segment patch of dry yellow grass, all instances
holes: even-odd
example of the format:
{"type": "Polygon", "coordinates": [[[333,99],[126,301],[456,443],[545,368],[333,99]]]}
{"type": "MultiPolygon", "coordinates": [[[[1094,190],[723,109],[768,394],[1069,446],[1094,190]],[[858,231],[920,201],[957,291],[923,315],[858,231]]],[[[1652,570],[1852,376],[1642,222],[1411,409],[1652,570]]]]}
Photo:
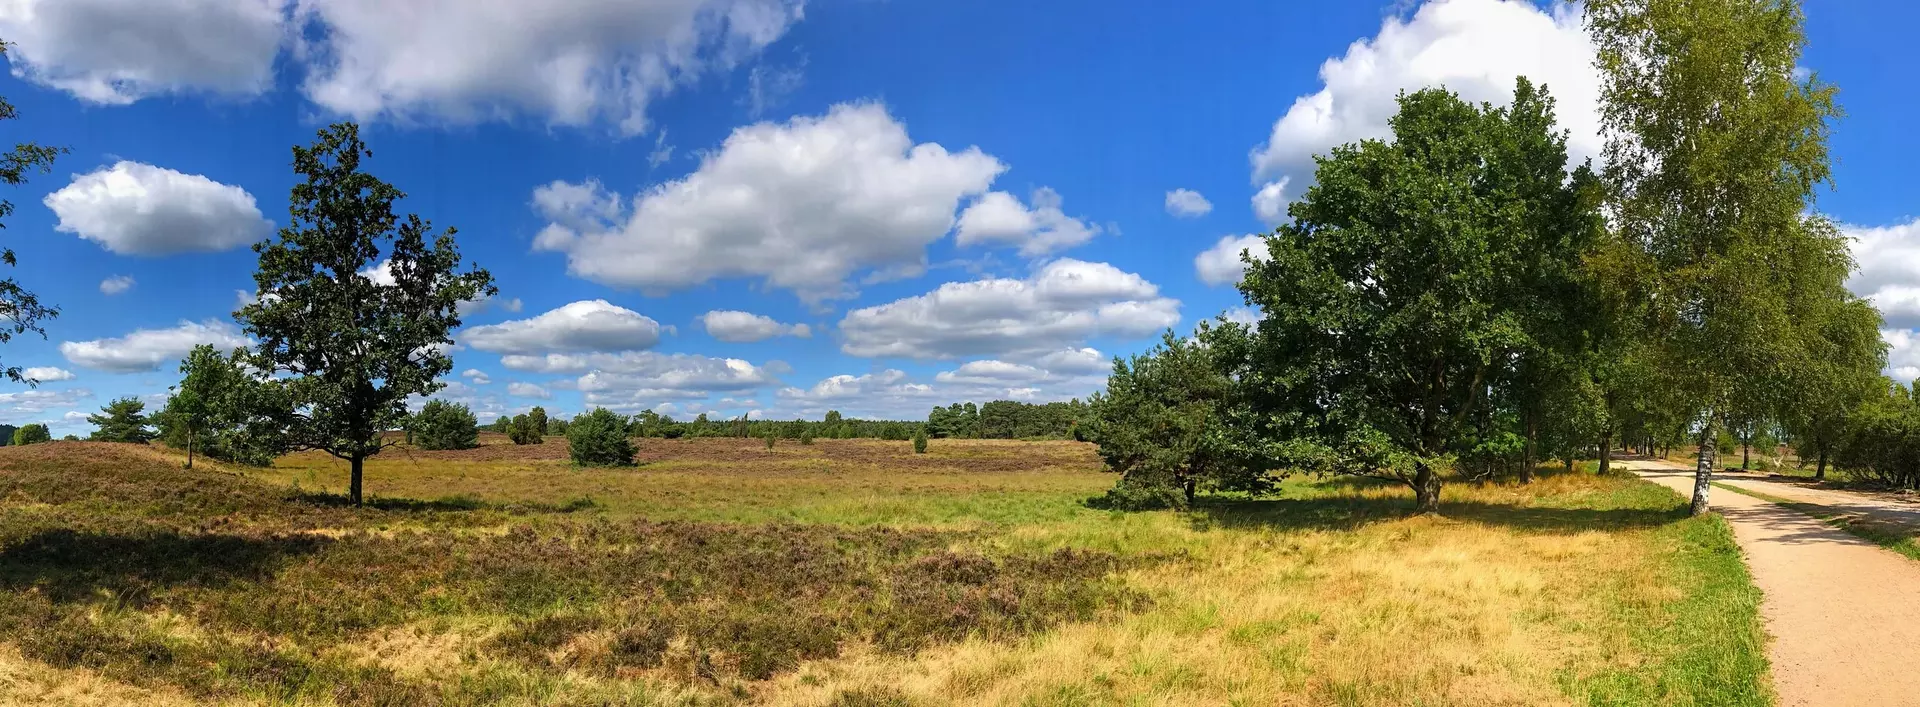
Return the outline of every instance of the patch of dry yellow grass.
{"type": "MultiPolygon", "coordinates": [[[[1626,630],[1609,626],[1608,615],[1624,593],[1634,601],[1658,603],[1672,596],[1650,560],[1648,530],[1531,532],[1487,522],[1427,516],[1383,520],[1349,531],[1265,529],[1197,530],[1174,515],[1159,515],[1154,544],[1192,548],[1192,559],[1134,572],[1129,579],[1158,598],[1154,609],[1110,623],[1075,625],[1015,644],[974,641],[909,657],[871,654],[816,665],[772,683],[756,697],[770,704],[827,705],[845,691],[894,690],[919,704],[1364,705],[1569,705],[1559,683],[1561,673],[1629,668],[1640,658],[1626,630]]],[[[1448,493],[1449,502],[1524,502],[1529,496],[1604,493],[1605,480],[1553,476],[1530,489],[1460,487],[1448,493]]],[[[1380,487],[1341,494],[1358,499],[1400,495],[1403,491],[1380,487]]]]}

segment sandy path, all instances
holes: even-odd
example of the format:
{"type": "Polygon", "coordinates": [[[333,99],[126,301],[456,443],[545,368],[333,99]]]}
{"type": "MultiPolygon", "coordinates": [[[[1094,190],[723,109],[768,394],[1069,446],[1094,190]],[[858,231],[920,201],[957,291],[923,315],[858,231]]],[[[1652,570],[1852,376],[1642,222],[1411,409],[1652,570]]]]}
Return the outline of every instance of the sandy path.
{"type": "MultiPolygon", "coordinates": [[[[1920,705],[1920,624],[1920,564],[1783,506],[1719,488],[1711,495],[1712,506],[1730,522],[1757,585],[1765,594],[1760,611],[1771,640],[1768,654],[1780,706],[1920,705]]],[[[1642,476],[1690,497],[1693,470],[1661,462],[1623,461],[1642,476]]],[[[1787,498],[1772,487],[1785,484],[1771,484],[1759,490],[1787,498]]],[[[1746,480],[1729,480],[1736,484],[1759,483],[1746,480]]]]}
{"type": "Polygon", "coordinates": [[[1716,474],[1715,482],[1795,502],[1821,505],[1838,512],[1866,516],[1876,519],[1920,528],[1920,504],[1886,498],[1875,494],[1816,488],[1792,482],[1730,474],[1725,476],[1716,474]]]}

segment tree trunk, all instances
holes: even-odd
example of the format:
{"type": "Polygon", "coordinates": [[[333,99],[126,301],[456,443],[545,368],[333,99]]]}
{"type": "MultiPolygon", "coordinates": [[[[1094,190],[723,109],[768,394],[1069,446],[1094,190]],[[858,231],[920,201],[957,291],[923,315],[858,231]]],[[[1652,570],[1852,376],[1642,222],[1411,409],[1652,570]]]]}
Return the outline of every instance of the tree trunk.
{"type": "Polygon", "coordinates": [[[1182,485],[1184,497],[1189,506],[1195,500],[1196,489],[1196,478],[1189,477],[1184,480],[1182,485]]]}
{"type": "Polygon", "coordinates": [[[1827,458],[1827,453],[1823,446],[1818,453],[1818,456],[1815,479],[1824,481],[1827,458]]]}
{"type": "Polygon", "coordinates": [[[1532,481],[1535,463],[1537,428],[1535,417],[1529,413],[1526,423],[1526,437],[1523,452],[1523,456],[1519,475],[1522,484],[1528,484],[1532,481]]]}
{"type": "Polygon", "coordinates": [[[1713,424],[1710,416],[1701,433],[1694,488],[1689,515],[1697,516],[1709,512],[1708,498],[1716,448],[1713,424]]]}
{"type": "Polygon", "coordinates": [[[1599,454],[1597,475],[1604,476],[1610,472],[1610,465],[1612,433],[1611,429],[1607,429],[1602,434],[1599,445],[1599,454]]]}
{"type": "Polygon", "coordinates": [[[361,507],[363,498],[362,494],[363,486],[363,457],[356,456],[350,459],[351,466],[349,498],[351,503],[356,507],[361,507]]]}
{"type": "Polygon", "coordinates": [[[194,432],[192,424],[188,424],[187,429],[187,445],[188,457],[185,468],[192,469],[194,460],[194,432]]]}
{"type": "Polygon", "coordinates": [[[1437,513],[1441,485],[1441,481],[1437,473],[1429,466],[1423,463],[1417,465],[1416,477],[1411,484],[1416,494],[1416,513],[1437,513]]]}
{"type": "Polygon", "coordinates": [[[1741,467],[1742,471],[1750,469],[1749,463],[1750,461],[1750,457],[1749,444],[1747,439],[1743,438],[1742,445],[1742,463],[1741,467]]]}

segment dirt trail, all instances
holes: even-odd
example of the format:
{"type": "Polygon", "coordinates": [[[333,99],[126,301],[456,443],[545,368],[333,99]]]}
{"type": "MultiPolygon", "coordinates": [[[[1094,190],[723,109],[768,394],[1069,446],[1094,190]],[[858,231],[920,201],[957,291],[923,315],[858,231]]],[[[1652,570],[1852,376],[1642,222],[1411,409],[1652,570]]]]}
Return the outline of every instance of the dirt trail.
{"type": "MultiPolygon", "coordinates": [[[[1920,640],[1920,564],[1791,509],[1746,495],[1717,488],[1711,495],[1712,506],[1730,522],[1757,585],[1765,594],[1760,610],[1772,640],[1768,651],[1780,706],[1920,705],[1920,640]]],[[[1692,469],[1664,462],[1630,461],[1621,462],[1644,477],[1689,497],[1692,490],[1692,469]]],[[[1809,489],[1774,489],[1785,484],[1771,484],[1755,490],[1799,501],[1823,503],[1808,496],[1788,496],[1809,489]]],[[[1727,481],[1742,486],[1762,482],[1731,478],[1727,481]]],[[[1843,501],[1885,503],[1861,496],[1843,501]]]]}

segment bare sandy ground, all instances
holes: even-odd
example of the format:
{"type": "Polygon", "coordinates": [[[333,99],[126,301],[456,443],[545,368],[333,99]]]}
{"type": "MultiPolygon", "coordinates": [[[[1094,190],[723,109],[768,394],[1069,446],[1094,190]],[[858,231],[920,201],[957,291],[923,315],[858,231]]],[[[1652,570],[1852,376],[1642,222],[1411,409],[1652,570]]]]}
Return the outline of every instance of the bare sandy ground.
{"type": "MultiPolygon", "coordinates": [[[[1717,488],[1711,493],[1712,506],[1730,522],[1758,587],[1763,591],[1762,616],[1770,636],[1769,656],[1779,704],[1789,706],[1920,705],[1920,623],[1920,564],[1781,505],[1717,488]]],[[[1734,477],[1725,481],[1773,495],[1811,503],[1839,503],[1863,507],[1888,502],[1839,491],[1819,491],[1821,501],[1811,494],[1815,490],[1734,477]]],[[[1693,470],[1664,462],[1625,461],[1638,474],[1690,497],[1693,470]]]]}

